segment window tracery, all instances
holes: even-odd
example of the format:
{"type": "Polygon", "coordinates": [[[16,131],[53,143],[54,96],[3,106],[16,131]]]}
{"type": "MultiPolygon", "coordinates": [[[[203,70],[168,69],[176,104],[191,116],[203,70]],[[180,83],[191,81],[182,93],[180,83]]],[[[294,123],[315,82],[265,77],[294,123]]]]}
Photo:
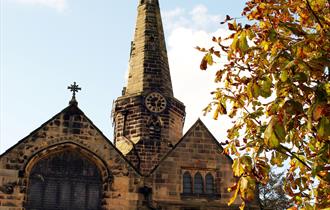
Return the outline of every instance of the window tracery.
{"type": "Polygon", "coordinates": [[[211,173],[208,173],[205,177],[205,191],[207,194],[211,194],[214,193],[215,190],[214,189],[215,185],[214,187],[214,178],[211,173]]]}
{"type": "Polygon", "coordinates": [[[189,172],[185,172],[183,176],[183,192],[186,193],[192,193],[192,178],[189,172]]]}
{"type": "Polygon", "coordinates": [[[181,196],[205,197],[218,198],[220,197],[220,195],[217,191],[215,177],[215,172],[213,173],[209,171],[191,170],[185,170],[182,172],[184,172],[182,176],[182,192],[181,196]]]}
{"type": "Polygon", "coordinates": [[[149,138],[152,140],[160,140],[161,136],[161,131],[162,123],[159,117],[154,115],[150,117],[147,124],[149,131],[149,138]]]}
{"type": "Polygon", "coordinates": [[[197,172],[194,177],[194,193],[198,194],[202,194],[204,191],[204,183],[202,175],[198,172],[197,172]]]}
{"type": "Polygon", "coordinates": [[[29,179],[27,203],[26,210],[51,210],[55,209],[60,210],[68,209],[83,210],[95,210],[100,209],[100,201],[102,189],[101,178],[99,171],[95,164],[94,164],[76,152],[68,151],[63,151],[63,152],[52,155],[39,161],[31,170],[29,179]]]}

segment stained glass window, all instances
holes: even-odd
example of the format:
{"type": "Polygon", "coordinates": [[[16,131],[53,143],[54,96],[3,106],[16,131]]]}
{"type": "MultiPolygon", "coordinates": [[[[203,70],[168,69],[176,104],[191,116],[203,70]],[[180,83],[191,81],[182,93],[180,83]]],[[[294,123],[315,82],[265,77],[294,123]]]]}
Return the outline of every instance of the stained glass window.
{"type": "Polygon", "coordinates": [[[211,173],[208,173],[205,178],[206,189],[206,193],[210,194],[214,193],[215,189],[214,191],[214,179],[211,173]]]}
{"type": "Polygon", "coordinates": [[[203,193],[204,191],[204,186],[203,179],[202,175],[198,172],[195,174],[194,181],[194,193],[199,194],[203,193]]]}
{"type": "Polygon", "coordinates": [[[64,151],[64,152],[50,156],[41,160],[32,168],[29,179],[27,204],[26,209],[29,210],[64,210],[68,209],[83,210],[96,210],[100,209],[101,186],[101,178],[97,166],[76,152],[68,151],[64,151]]]}
{"type": "Polygon", "coordinates": [[[185,172],[183,176],[183,193],[192,193],[192,178],[189,172],[185,172]]]}

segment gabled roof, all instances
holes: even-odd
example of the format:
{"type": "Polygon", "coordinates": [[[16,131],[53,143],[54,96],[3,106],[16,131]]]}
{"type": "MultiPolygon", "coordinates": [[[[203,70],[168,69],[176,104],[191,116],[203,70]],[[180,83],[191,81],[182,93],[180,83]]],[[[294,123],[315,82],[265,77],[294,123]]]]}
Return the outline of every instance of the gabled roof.
{"type": "Polygon", "coordinates": [[[55,115],[36,129],[33,131],[28,135],[19,141],[14,145],[8,149],[2,154],[0,155],[0,159],[12,150],[17,146],[22,143],[30,137],[34,135],[35,134],[49,123],[57,118],[59,115],[64,114],[79,114],[83,116],[95,129],[118,154],[132,167],[137,174],[141,175],[139,172],[115,146],[113,144],[102,132],[84,113],[77,105],[78,104],[72,103],[74,104],[71,104],[61,111],[55,115]]]}
{"type": "MultiPolygon", "coordinates": [[[[36,129],[33,131],[28,135],[19,141],[14,145],[8,149],[2,154],[0,155],[0,159],[12,150],[17,146],[22,143],[30,137],[37,133],[40,130],[49,123],[58,117],[59,115],[67,113],[74,114],[79,114],[84,116],[85,118],[107,142],[134,170],[137,174],[141,175],[141,173],[134,166],[116,147],[102,132],[84,113],[76,104],[71,104],[55,115],[36,129]]],[[[184,135],[172,149],[163,157],[150,173],[149,175],[151,175],[164,161],[172,152],[176,150],[176,149],[189,135],[197,126],[201,126],[208,134],[211,138],[212,141],[222,150],[224,149],[214,136],[200,119],[198,119],[184,135]]],[[[229,155],[225,156],[231,161],[233,160],[232,159],[229,155]]]]}
{"type": "MultiPolygon", "coordinates": [[[[149,175],[151,175],[164,161],[173,151],[175,151],[179,144],[180,145],[194,129],[198,126],[202,126],[203,129],[210,135],[211,139],[222,151],[224,150],[220,143],[219,142],[209,130],[206,126],[202,121],[200,118],[190,127],[190,128],[178,142],[168,153],[164,156],[150,173],[149,175]]],[[[229,155],[225,154],[224,154],[231,162],[233,161],[231,157],[229,155]]]]}

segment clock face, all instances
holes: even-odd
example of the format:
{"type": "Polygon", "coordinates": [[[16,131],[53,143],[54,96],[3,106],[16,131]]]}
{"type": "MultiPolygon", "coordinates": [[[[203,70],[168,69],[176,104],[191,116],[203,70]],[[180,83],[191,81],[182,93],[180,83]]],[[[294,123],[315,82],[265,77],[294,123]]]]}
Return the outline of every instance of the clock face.
{"type": "Polygon", "coordinates": [[[165,110],[166,106],[166,100],[160,93],[156,92],[153,92],[148,95],[147,96],[145,100],[145,104],[147,108],[149,111],[159,113],[165,110]]]}

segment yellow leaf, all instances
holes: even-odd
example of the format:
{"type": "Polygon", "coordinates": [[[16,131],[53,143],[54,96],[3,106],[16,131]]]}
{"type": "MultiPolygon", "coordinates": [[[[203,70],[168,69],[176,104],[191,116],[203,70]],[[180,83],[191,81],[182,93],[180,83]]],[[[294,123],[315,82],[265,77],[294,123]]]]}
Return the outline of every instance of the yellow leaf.
{"type": "Polygon", "coordinates": [[[244,210],[245,206],[245,202],[244,202],[240,205],[239,209],[241,210],[244,210]]]}
{"type": "Polygon", "coordinates": [[[240,184],[240,192],[241,198],[245,201],[252,201],[254,199],[255,195],[256,182],[255,181],[252,177],[248,176],[246,177],[241,177],[239,184],[240,184]]]}
{"type": "Polygon", "coordinates": [[[239,45],[240,48],[242,52],[243,52],[247,51],[249,47],[247,42],[246,33],[247,32],[243,31],[240,36],[239,45]]]}
{"type": "Polygon", "coordinates": [[[229,206],[236,200],[240,187],[238,182],[238,185],[233,196],[231,197],[228,203],[228,207],[229,206]]]}
{"type": "Polygon", "coordinates": [[[241,163],[239,158],[235,158],[237,159],[234,159],[232,167],[233,169],[234,176],[238,177],[242,175],[244,173],[244,169],[241,163]]]}
{"type": "Polygon", "coordinates": [[[252,88],[252,94],[255,99],[259,99],[258,98],[260,94],[260,85],[259,87],[258,83],[254,82],[252,88]]]}
{"type": "Polygon", "coordinates": [[[211,54],[209,53],[208,52],[205,56],[205,59],[209,65],[213,65],[214,61],[213,63],[213,58],[211,54]]]}
{"type": "Polygon", "coordinates": [[[261,21],[260,24],[260,28],[265,28],[266,27],[266,23],[263,21],[261,21]]]}
{"type": "Polygon", "coordinates": [[[219,107],[218,109],[219,106],[219,104],[217,108],[215,111],[213,117],[214,120],[217,120],[219,115],[219,109],[218,111],[219,107]]]}
{"type": "Polygon", "coordinates": [[[324,85],[324,88],[328,95],[330,95],[330,83],[328,83],[324,85]]]}
{"type": "Polygon", "coordinates": [[[247,35],[250,40],[251,40],[256,36],[254,32],[250,29],[246,30],[247,35]]]}
{"type": "Polygon", "coordinates": [[[287,69],[286,71],[285,69],[281,71],[281,73],[280,78],[282,82],[286,82],[288,78],[288,74],[287,69]]]}
{"type": "Polygon", "coordinates": [[[240,33],[236,33],[233,39],[233,41],[230,47],[232,51],[236,52],[238,45],[239,41],[238,43],[239,39],[238,40],[239,36],[240,33]]]}
{"type": "Polygon", "coordinates": [[[268,51],[269,47],[269,43],[266,41],[262,41],[261,46],[263,47],[264,51],[268,51]]]}
{"type": "Polygon", "coordinates": [[[273,118],[268,125],[264,133],[264,142],[268,147],[272,149],[274,148],[278,148],[280,145],[280,141],[276,135],[274,131],[274,126],[276,122],[275,122],[274,118],[273,118]]]}
{"type": "Polygon", "coordinates": [[[246,92],[248,96],[249,100],[253,99],[253,85],[254,83],[253,82],[249,82],[247,86],[246,92]]]}

